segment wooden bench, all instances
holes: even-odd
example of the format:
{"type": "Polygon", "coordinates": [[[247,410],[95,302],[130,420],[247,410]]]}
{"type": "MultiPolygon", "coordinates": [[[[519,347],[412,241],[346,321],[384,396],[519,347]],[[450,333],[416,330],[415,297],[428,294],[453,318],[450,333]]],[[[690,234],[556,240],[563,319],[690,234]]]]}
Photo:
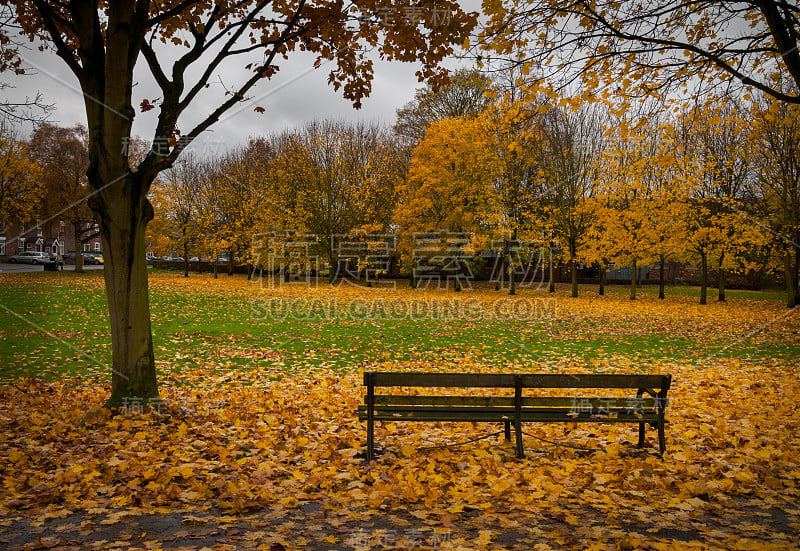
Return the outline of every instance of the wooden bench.
{"type": "Polygon", "coordinates": [[[638,447],[643,447],[646,423],[657,429],[660,455],[665,452],[665,412],[672,375],[611,374],[492,374],[397,372],[365,372],[364,384],[367,388],[365,403],[358,408],[359,420],[367,422],[367,460],[374,459],[374,421],[489,422],[504,422],[506,439],[510,439],[510,426],[515,426],[516,457],[524,458],[522,435],[522,422],[568,422],[637,423],[639,431],[638,447]],[[514,396],[485,395],[479,396],[400,394],[376,394],[376,389],[389,387],[424,388],[457,388],[514,389],[514,396]],[[524,389],[629,389],[637,391],[635,396],[621,397],[582,396],[574,393],[561,396],[523,396],[524,389]]]}

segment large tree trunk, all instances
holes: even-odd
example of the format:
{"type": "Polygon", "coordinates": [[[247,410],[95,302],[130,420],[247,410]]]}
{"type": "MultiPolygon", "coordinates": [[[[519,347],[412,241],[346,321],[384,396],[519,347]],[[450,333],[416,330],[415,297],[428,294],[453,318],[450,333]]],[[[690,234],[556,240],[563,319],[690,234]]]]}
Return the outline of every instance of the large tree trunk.
{"type": "Polygon", "coordinates": [[[665,288],[664,269],[664,257],[659,258],[659,299],[665,299],[665,291],[664,286],[665,288]]]}
{"type": "Polygon", "coordinates": [[[631,287],[630,290],[630,300],[636,300],[637,272],[637,261],[638,260],[634,259],[632,265],[631,287]]]}
{"type": "Polygon", "coordinates": [[[158,398],[158,393],[151,330],[147,276],[145,231],[147,223],[153,218],[153,208],[144,196],[137,198],[131,189],[143,189],[136,176],[129,174],[117,185],[104,190],[102,203],[98,208],[105,262],[104,272],[110,319],[113,363],[111,395],[106,404],[108,409],[116,409],[127,405],[146,406],[148,400],[158,398]]]}
{"type": "Polygon", "coordinates": [[[707,261],[707,257],[706,253],[701,253],[701,279],[700,300],[700,304],[707,305],[707,284],[708,278],[707,261]]]}

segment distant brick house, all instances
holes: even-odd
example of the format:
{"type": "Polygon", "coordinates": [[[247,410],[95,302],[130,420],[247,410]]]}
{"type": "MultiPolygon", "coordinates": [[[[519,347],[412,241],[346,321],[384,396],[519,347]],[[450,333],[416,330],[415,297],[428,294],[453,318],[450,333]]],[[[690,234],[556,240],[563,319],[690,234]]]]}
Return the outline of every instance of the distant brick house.
{"type": "MultiPolygon", "coordinates": [[[[25,224],[21,223],[0,225],[0,262],[6,262],[9,257],[24,251],[52,252],[62,255],[66,252],[75,251],[75,228],[72,224],[62,220],[52,220],[45,223],[38,222],[25,224]]],[[[99,236],[86,241],[83,247],[84,252],[100,252],[102,248],[99,236]]],[[[84,224],[84,228],[88,228],[92,223],[84,224]]]]}

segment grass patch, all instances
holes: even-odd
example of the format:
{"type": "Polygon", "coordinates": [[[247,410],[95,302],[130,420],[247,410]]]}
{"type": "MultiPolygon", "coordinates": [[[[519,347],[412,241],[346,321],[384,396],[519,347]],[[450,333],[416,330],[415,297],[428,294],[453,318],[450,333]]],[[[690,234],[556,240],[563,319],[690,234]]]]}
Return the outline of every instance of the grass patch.
{"type": "MultiPolygon", "coordinates": [[[[212,278],[208,275],[185,277],[155,272],[150,277],[153,334],[158,366],[164,377],[178,376],[186,369],[202,367],[214,372],[252,366],[288,373],[323,368],[347,370],[366,365],[377,367],[444,365],[456,370],[478,364],[491,368],[514,366],[534,371],[569,368],[588,372],[626,365],[631,371],[647,370],[657,364],[699,362],[715,357],[760,361],[776,358],[796,362],[800,357],[796,321],[783,306],[778,292],[729,291],[729,302],[700,306],[693,297],[695,289],[683,287],[669,288],[667,300],[657,300],[651,287],[644,287],[638,301],[629,301],[626,286],[610,287],[605,297],[597,297],[595,287],[583,286],[580,298],[570,299],[565,285],[554,295],[524,290],[513,298],[484,284],[463,293],[440,291],[411,291],[402,282],[395,288],[356,289],[351,287],[307,289],[294,286],[269,291],[241,276],[212,278]]],[[[53,378],[73,374],[107,376],[111,348],[102,273],[41,273],[5,275],[0,292],[0,358],[4,376],[53,378]]]]}

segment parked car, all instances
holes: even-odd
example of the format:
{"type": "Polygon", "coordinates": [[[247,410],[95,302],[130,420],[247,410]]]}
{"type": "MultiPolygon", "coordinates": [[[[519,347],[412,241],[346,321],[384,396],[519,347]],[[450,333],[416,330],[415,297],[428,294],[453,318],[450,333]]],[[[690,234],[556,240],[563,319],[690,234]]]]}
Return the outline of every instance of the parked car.
{"type": "Polygon", "coordinates": [[[36,265],[51,262],[50,253],[46,252],[30,251],[25,251],[12,256],[8,260],[9,263],[26,263],[36,265]]]}
{"type": "Polygon", "coordinates": [[[200,262],[200,258],[196,256],[189,259],[190,262],[200,262]]]}
{"type": "Polygon", "coordinates": [[[94,252],[84,252],[84,259],[89,258],[88,264],[104,264],[104,259],[102,253],[94,252]]]}
{"type": "MultiPolygon", "coordinates": [[[[71,264],[75,264],[76,255],[75,251],[67,251],[63,256],[64,262],[71,264]]],[[[97,264],[96,259],[87,252],[83,252],[82,255],[83,264],[87,265],[92,264],[97,264]]]]}

